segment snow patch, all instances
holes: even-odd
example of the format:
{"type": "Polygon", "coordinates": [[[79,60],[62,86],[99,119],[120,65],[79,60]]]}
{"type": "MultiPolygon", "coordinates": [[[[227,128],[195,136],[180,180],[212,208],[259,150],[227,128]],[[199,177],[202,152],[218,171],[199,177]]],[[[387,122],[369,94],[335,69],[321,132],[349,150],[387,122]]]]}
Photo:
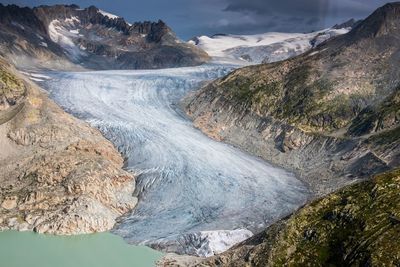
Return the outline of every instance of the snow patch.
{"type": "Polygon", "coordinates": [[[79,21],[78,17],[74,17],[76,16],[70,18],[66,18],[65,21],[65,22],[71,25],[74,25],[76,23],[80,23],[80,19],[79,21]]]}
{"type": "Polygon", "coordinates": [[[110,18],[110,19],[114,19],[119,18],[119,16],[112,14],[102,10],[97,11],[104,16],[106,16],[110,18]]]}
{"type": "Polygon", "coordinates": [[[54,42],[58,44],[65,49],[67,53],[72,59],[77,60],[86,54],[78,48],[75,44],[71,38],[76,37],[76,33],[79,31],[76,28],[80,21],[77,17],[72,17],[66,19],[62,21],[56,19],[50,22],[48,28],[50,39],[54,42]]]}
{"type": "Polygon", "coordinates": [[[21,73],[27,76],[28,76],[29,79],[37,82],[42,82],[46,80],[50,80],[51,78],[49,76],[41,74],[27,72],[21,71],[21,73]]]}
{"type": "Polygon", "coordinates": [[[34,73],[30,73],[30,76],[37,78],[40,78],[48,80],[52,78],[46,75],[34,73]]]}
{"type": "Polygon", "coordinates": [[[44,40],[44,39],[41,35],[37,34],[36,35],[40,40],[44,40]]]}
{"type": "Polygon", "coordinates": [[[14,26],[18,27],[23,30],[25,30],[24,26],[23,26],[20,24],[16,22],[12,21],[11,24],[14,26]]]}
{"type": "Polygon", "coordinates": [[[48,44],[46,42],[42,42],[38,45],[45,47],[48,47],[48,44]]]}

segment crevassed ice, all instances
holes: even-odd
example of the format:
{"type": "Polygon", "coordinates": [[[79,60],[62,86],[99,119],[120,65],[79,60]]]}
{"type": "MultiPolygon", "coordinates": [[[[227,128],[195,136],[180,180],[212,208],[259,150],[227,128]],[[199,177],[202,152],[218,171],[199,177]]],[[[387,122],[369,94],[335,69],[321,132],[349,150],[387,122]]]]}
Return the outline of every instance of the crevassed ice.
{"type": "Polygon", "coordinates": [[[101,130],[119,149],[126,157],[126,168],[138,173],[136,193],[140,199],[136,208],[120,220],[113,232],[122,236],[130,243],[145,244],[168,251],[183,252],[204,255],[223,250],[251,235],[247,231],[255,232],[281,217],[291,212],[305,202],[308,194],[306,187],[289,172],[272,166],[231,146],[212,140],[193,127],[191,123],[177,107],[179,99],[195,88],[202,82],[222,76],[231,70],[231,66],[217,65],[208,65],[196,67],[159,70],[109,71],[53,74],[53,79],[45,83],[52,98],[68,111],[85,120],[101,130]],[[199,236],[199,242],[193,240],[192,235],[199,236]]]}

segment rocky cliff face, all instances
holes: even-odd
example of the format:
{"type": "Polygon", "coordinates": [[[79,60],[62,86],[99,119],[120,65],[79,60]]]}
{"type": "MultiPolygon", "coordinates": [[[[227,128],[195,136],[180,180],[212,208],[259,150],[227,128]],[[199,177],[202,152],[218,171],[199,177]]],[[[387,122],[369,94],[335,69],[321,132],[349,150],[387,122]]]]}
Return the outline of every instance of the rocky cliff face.
{"type": "Polygon", "coordinates": [[[193,262],[192,266],[327,266],[395,266],[399,265],[400,251],[398,244],[400,228],[400,171],[396,170],[376,176],[372,180],[345,188],[322,199],[315,201],[301,209],[291,216],[273,225],[263,232],[251,238],[222,254],[206,260],[200,263],[193,262]]]}
{"type": "Polygon", "coordinates": [[[208,85],[186,100],[187,111],[198,127],[213,137],[232,143],[279,165],[289,167],[312,186],[318,194],[324,194],[354,181],[399,165],[399,109],[398,97],[400,84],[398,62],[400,33],[399,28],[400,3],[392,3],[384,6],[376,11],[347,34],[331,39],[305,54],[285,61],[249,67],[237,70],[227,76],[208,85]]]}
{"type": "Polygon", "coordinates": [[[133,24],[127,23],[124,19],[105,12],[93,6],[83,9],[75,5],[40,6],[32,9],[19,7],[14,5],[4,6],[0,4],[0,50],[3,55],[20,67],[41,67],[63,69],[89,68],[94,69],[126,69],[159,68],[198,65],[205,62],[209,59],[205,52],[191,45],[181,42],[164,22],[137,22],[133,24]]]}
{"type": "Polygon", "coordinates": [[[129,173],[122,170],[123,159],[111,144],[96,130],[68,115],[47,98],[44,92],[19,74],[0,58],[0,97],[1,101],[0,122],[0,229],[34,230],[40,232],[60,234],[74,234],[104,231],[113,227],[116,218],[134,207],[137,199],[131,196],[134,190],[134,177],[129,173]]]}

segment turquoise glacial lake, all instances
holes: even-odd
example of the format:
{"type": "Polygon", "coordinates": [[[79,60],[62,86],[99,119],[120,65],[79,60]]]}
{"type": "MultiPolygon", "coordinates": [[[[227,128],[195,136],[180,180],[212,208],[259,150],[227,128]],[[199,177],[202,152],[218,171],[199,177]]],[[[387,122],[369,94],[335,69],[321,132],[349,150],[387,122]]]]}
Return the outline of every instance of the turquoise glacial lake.
{"type": "Polygon", "coordinates": [[[66,236],[59,236],[39,234],[30,232],[5,231],[0,233],[0,266],[3,267],[129,267],[150,267],[155,266],[155,262],[161,258],[163,254],[144,246],[135,246],[127,244],[123,239],[118,236],[108,233],[99,233],[86,235],[66,236]]]}

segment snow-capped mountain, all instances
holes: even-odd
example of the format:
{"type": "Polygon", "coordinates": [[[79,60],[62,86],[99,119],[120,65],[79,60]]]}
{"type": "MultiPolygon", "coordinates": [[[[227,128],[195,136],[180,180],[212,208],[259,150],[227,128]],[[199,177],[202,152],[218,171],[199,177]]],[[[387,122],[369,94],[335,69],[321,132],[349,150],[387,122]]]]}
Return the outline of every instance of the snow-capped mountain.
{"type": "Polygon", "coordinates": [[[179,40],[174,33],[163,21],[153,22],[137,22],[130,24],[122,18],[92,6],[83,9],[76,5],[41,6],[33,8],[22,8],[15,5],[4,6],[0,4],[0,40],[1,54],[20,66],[28,65],[64,69],[69,65],[73,67],[77,65],[93,69],[124,69],[159,68],[198,65],[208,60],[208,56],[203,50],[179,40]]]}
{"type": "Polygon", "coordinates": [[[315,47],[319,44],[335,36],[347,33],[352,28],[348,26],[340,29],[334,27],[319,31],[310,33],[287,33],[271,32],[262,34],[248,35],[230,35],[218,34],[211,37],[205,36],[195,37],[188,42],[206,51],[211,56],[217,59],[227,59],[241,61],[246,64],[251,63],[256,64],[264,62],[267,63],[283,60],[303,53],[315,47]]]}

